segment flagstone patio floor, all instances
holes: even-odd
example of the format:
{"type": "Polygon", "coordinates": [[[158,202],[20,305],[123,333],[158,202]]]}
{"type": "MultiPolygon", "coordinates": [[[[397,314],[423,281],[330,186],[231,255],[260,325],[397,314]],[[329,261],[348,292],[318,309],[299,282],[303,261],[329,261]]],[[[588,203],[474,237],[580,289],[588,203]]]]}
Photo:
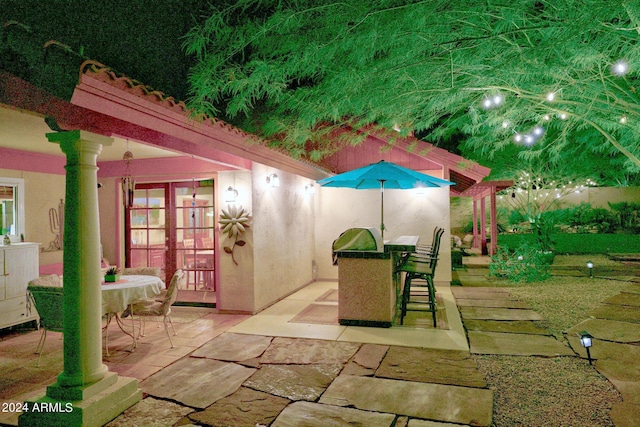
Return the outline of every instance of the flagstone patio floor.
{"type": "MultiPolygon", "coordinates": [[[[500,289],[488,286],[460,287],[438,286],[444,302],[448,329],[439,330],[419,325],[386,328],[362,328],[333,325],[292,323],[291,319],[338,284],[318,281],[254,316],[221,314],[210,308],[174,307],[172,315],[178,335],[172,338],[176,346],[172,349],[163,328],[147,324],[147,335],[139,340],[137,349],[131,352],[131,339],[112,325],[110,332],[110,355],[103,358],[105,364],[120,375],[137,378],[145,399],[111,422],[107,426],[310,426],[349,425],[422,427],[449,426],[490,426],[492,421],[493,396],[470,354],[506,354],[585,357],[584,351],[569,333],[567,343],[552,336],[539,327],[539,315],[500,289]],[[462,321],[469,331],[469,346],[462,321]],[[455,299],[460,302],[461,319],[455,299]]],[[[49,333],[41,362],[34,353],[41,332],[33,330],[18,330],[0,335],[0,403],[18,402],[43,395],[46,385],[53,383],[62,369],[62,334],[49,333]]],[[[610,414],[618,427],[629,425],[640,417],[640,386],[637,320],[606,319],[607,313],[616,312],[605,306],[587,325],[602,349],[595,366],[619,388],[625,399],[610,414]]],[[[17,425],[18,413],[2,412],[0,416],[0,425],[17,425]]],[[[461,280],[477,281],[480,275],[471,269],[461,274],[461,280]]],[[[617,298],[602,305],[612,305],[628,300],[617,298]]]]}

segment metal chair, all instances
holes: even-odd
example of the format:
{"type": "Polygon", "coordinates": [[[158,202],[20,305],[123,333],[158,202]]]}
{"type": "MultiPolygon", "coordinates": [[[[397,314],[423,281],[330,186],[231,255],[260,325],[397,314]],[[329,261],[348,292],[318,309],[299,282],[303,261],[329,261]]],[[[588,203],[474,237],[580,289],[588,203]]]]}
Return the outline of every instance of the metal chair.
{"type": "Polygon", "coordinates": [[[148,316],[163,316],[164,327],[171,344],[171,348],[175,348],[168,329],[169,324],[171,325],[174,335],[178,335],[170,318],[171,306],[176,300],[179,286],[185,278],[185,273],[181,270],[177,270],[174,274],[168,287],[166,293],[164,300],[160,302],[153,300],[139,302],[131,305],[130,310],[132,317],[141,316],[140,336],[143,337],[145,332],[145,323],[144,318],[148,316]]]}
{"type": "Polygon", "coordinates": [[[46,340],[47,331],[63,332],[63,290],[59,276],[55,274],[51,274],[30,281],[27,288],[28,293],[35,306],[40,318],[38,327],[42,328],[42,333],[36,351],[39,355],[37,364],[39,365],[46,340]]]}
{"type": "Polygon", "coordinates": [[[441,238],[445,229],[439,228],[434,235],[434,241],[429,252],[417,252],[409,254],[405,257],[400,267],[400,271],[405,273],[405,281],[401,301],[401,316],[400,323],[403,324],[407,311],[423,311],[432,313],[433,326],[437,328],[437,311],[436,292],[434,284],[434,276],[438,259],[441,238]]]}

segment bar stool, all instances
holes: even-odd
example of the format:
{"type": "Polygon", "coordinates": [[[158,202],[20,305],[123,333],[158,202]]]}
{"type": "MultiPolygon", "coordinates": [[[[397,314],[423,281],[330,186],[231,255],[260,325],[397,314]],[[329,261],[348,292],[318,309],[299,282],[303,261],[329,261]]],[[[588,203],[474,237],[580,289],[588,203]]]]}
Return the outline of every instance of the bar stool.
{"type": "Polygon", "coordinates": [[[445,230],[440,228],[434,234],[434,241],[430,252],[418,252],[407,255],[401,265],[400,271],[405,273],[405,279],[402,296],[401,305],[401,326],[408,311],[423,311],[432,313],[433,323],[434,327],[437,327],[437,311],[436,292],[434,284],[434,278],[438,257],[441,237],[445,230]]]}

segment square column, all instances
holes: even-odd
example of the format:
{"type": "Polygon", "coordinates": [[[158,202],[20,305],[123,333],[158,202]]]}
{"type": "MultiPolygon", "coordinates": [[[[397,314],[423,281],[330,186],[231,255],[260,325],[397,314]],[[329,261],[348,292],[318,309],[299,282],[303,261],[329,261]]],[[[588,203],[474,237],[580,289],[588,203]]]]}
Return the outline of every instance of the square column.
{"type": "Polygon", "coordinates": [[[102,363],[102,303],[101,286],[99,212],[97,188],[97,158],[103,146],[112,144],[112,138],[81,131],[69,131],[47,134],[48,141],[59,144],[67,159],[64,228],[64,255],[63,344],[64,370],[58,377],[56,383],[48,386],[46,396],[26,404],[29,409],[38,407],[42,404],[57,410],[23,412],[19,419],[19,426],[63,425],[68,426],[101,426],[141,399],[141,392],[137,387],[137,379],[119,377],[102,363]]]}

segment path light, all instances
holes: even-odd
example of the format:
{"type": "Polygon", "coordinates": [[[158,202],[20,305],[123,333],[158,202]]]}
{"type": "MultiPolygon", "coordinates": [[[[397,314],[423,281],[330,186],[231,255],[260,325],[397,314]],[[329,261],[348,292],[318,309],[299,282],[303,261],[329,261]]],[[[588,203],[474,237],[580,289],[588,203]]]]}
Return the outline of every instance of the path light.
{"type": "Polygon", "coordinates": [[[589,363],[590,364],[592,364],[592,359],[590,353],[590,348],[592,345],[592,340],[593,336],[591,336],[587,331],[584,331],[580,332],[580,340],[582,345],[586,350],[589,363]]]}
{"type": "Polygon", "coordinates": [[[592,261],[587,261],[586,265],[589,271],[589,276],[592,280],[593,278],[593,271],[594,265],[592,261]]]}

